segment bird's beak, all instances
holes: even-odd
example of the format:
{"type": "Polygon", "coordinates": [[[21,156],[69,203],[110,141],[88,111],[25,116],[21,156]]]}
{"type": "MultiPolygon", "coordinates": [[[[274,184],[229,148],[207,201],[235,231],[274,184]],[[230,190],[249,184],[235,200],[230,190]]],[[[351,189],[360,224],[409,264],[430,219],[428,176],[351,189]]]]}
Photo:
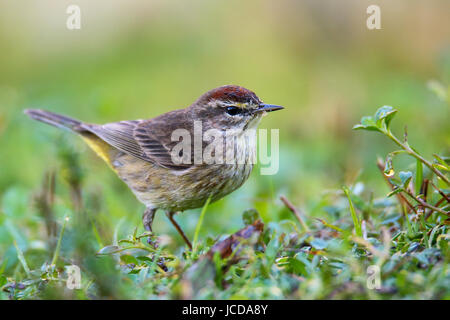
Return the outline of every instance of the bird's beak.
{"type": "Polygon", "coordinates": [[[276,105],[266,104],[260,104],[258,108],[254,110],[254,113],[266,112],[270,112],[278,110],[284,109],[284,107],[276,105]]]}

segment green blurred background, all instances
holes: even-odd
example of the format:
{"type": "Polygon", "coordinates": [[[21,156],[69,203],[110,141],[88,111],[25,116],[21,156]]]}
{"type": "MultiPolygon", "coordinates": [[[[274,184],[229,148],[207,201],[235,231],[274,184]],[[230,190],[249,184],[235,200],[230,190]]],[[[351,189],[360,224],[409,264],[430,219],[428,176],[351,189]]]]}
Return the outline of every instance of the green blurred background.
{"type": "MultiPolygon", "coordinates": [[[[30,209],[31,197],[39,190],[45,171],[56,170],[58,177],[56,188],[57,219],[70,212],[63,201],[68,189],[61,166],[61,144],[79,152],[82,174],[82,194],[84,203],[93,204],[89,212],[98,226],[104,245],[111,241],[113,229],[122,221],[120,232],[127,233],[140,223],[143,207],[119,179],[77,137],[28,119],[21,111],[26,108],[42,108],[67,114],[89,122],[110,122],[125,119],[150,118],[173,109],[187,106],[205,91],[224,84],[237,84],[253,90],[264,102],[283,105],[286,109],[264,118],[262,127],[280,129],[280,170],[276,176],[260,176],[256,170],[244,187],[209,208],[201,235],[217,235],[236,231],[242,223],[240,218],[243,210],[256,206],[266,222],[280,220],[286,213],[277,198],[282,193],[311,216],[325,214],[322,194],[360,180],[379,197],[388,191],[375,166],[375,158],[395,149],[389,140],[375,134],[354,132],[350,129],[364,115],[372,114],[381,105],[391,105],[400,110],[392,126],[399,135],[407,124],[411,144],[429,158],[433,152],[445,154],[450,144],[449,106],[429,89],[440,85],[447,90],[450,79],[450,1],[325,1],[263,0],[241,1],[136,1],[23,1],[3,0],[0,5],[0,196],[1,201],[0,256],[7,251],[14,260],[13,238],[26,247],[31,239],[40,240],[43,218],[30,209]],[[366,9],[371,3],[381,6],[382,30],[368,30],[366,9]],[[68,30],[66,9],[72,3],[81,7],[81,30],[68,30]]],[[[162,213],[155,222],[156,233],[173,235],[173,241],[182,243],[162,213]]],[[[197,221],[197,209],[177,217],[191,236],[197,221]]]]}

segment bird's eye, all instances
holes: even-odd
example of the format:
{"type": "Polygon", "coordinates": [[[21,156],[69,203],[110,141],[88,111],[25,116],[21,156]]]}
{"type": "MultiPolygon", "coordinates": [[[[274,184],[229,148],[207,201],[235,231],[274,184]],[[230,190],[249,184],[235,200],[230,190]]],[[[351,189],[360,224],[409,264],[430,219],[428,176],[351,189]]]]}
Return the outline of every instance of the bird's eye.
{"type": "Polygon", "coordinates": [[[226,113],[232,116],[234,116],[240,114],[242,111],[242,109],[235,106],[230,106],[226,108],[226,113]]]}

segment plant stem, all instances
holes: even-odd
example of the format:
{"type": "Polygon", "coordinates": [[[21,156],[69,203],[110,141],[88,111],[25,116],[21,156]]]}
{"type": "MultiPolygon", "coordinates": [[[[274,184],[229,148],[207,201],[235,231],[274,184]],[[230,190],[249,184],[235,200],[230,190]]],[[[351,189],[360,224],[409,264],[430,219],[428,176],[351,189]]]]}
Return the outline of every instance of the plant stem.
{"type": "Polygon", "coordinates": [[[64,217],[64,221],[57,244],[54,254],[51,264],[51,265],[55,265],[58,259],[60,251],[62,239],[66,226],[66,224],[69,218],[68,217],[64,217]]]}
{"type": "Polygon", "coordinates": [[[447,194],[446,194],[442,191],[436,186],[435,187],[434,183],[431,182],[431,184],[440,195],[449,203],[450,203],[450,199],[447,194]]]}
{"type": "Polygon", "coordinates": [[[285,197],[281,195],[280,199],[285,205],[295,216],[300,223],[305,232],[309,232],[310,230],[309,228],[303,220],[301,215],[297,208],[285,197]]]}
{"type": "Polygon", "coordinates": [[[393,141],[410,155],[421,161],[423,163],[439,177],[448,185],[450,185],[450,180],[442,173],[437,169],[428,161],[420,155],[417,153],[407,145],[403,143],[390,132],[390,130],[387,130],[385,134],[393,141]]]}
{"type": "Polygon", "coordinates": [[[147,251],[151,253],[155,253],[157,251],[140,243],[137,243],[137,244],[119,248],[117,250],[109,252],[105,254],[99,253],[99,255],[105,255],[119,253],[126,250],[133,249],[141,249],[147,251]]]}
{"type": "Polygon", "coordinates": [[[206,210],[211,200],[211,195],[207,200],[203,207],[195,230],[193,242],[193,253],[196,252],[198,240],[199,233],[201,228],[206,210]]]}
{"type": "Polygon", "coordinates": [[[448,212],[438,207],[431,205],[419,198],[414,196],[411,192],[405,189],[404,192],[416,201],[421,205],[430,209],[436,211],[445,215],[450,216],[450,212],[448,212]]]}

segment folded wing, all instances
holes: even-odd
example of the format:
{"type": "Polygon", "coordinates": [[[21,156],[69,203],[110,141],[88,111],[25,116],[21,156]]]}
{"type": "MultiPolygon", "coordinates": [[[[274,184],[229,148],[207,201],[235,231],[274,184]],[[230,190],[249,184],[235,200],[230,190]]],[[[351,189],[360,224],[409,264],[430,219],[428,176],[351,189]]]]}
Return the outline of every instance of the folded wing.
{"type": "Polygon", "coordinates": [[[176,164],[172,161],[171,152],[172,149],[179,141],[171,141],[171,134],[176,128],[167,123],[174,123],[176,127],[176,122],[170,121],[170,117],[176,116],[175,112],[182,112],[182,110],[171,112],[149,120],[140,120],[124,121],[99,125],[84,125],[85,129],[93,133],[112,146],[123,152],[127,153],[137,158],[168,168],[176,170],[183,170],[189,168],[192,164],[176,164]]]}

